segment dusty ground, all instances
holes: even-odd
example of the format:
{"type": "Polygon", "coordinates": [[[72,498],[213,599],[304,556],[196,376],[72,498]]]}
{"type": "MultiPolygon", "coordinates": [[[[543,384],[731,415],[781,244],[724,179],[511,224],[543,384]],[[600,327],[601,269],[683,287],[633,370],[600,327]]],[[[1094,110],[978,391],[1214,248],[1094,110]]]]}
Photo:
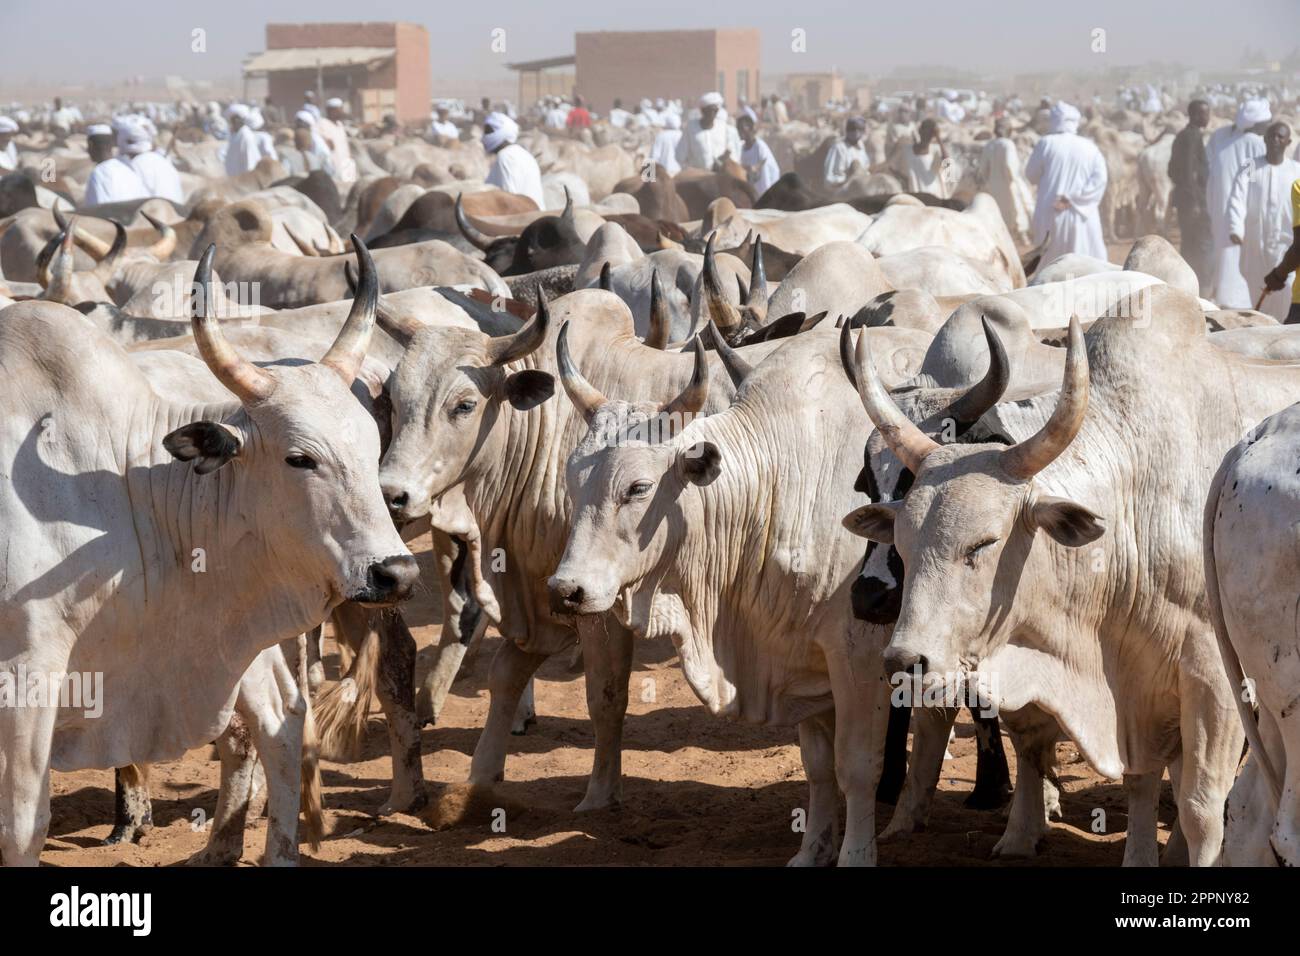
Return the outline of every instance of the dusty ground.
{"type": "MultiPolygon", "coordinates": [[[[493,795],[467,803],[463,780],[487,708],[486,669],[498,640],[490,636],[457,681],[436,727],[423,730],[423,766],[432,794],[434,830],[426,820],[404,814],[378,821],[371,815],[385,799],[391,774],[384,728],[377,704],[362,763],[323,765],[327,837],[318,853],[304,847],[304,865],[645,865],[781,865],[798,849],[799,836],[791,830],[792,811],[805,804],[806,791],[794,728],[761,728],[725,723],[707,714],[685,683],[670,642],[647,642],[638,647],[625,734],[623,809],[578,815],[571,812],[583,794],[594,742],[586,716],[584,680],[557,656],[542,667],[537,687],[538,723],[527,736],[513,738],[506,781],[493,795]],[[505,809],[505,832],[493,831],[492,810],[505,809]]],[[[62,866],[175,865],[202,848],[207,835],[192,826],[196,808],[208,820],[215,810],[219,773],[208,746],[154,768],[154,830],[136,846],[101,846],[113,819],[113,774],[107,770],[53,775],[52,823],[42,862],[62,866]]],[[[962,721],[942,778],[927,832],[882,845],[880,859],[886,865],[990,865],[989,852],[1002,831],[1001,814],[965,810],[961,802],[974,783],[975,747],[971,726],[962,721]]],[[[1055,825],[1035,865],[1118,865],[1122,859],[1125,804],[1121,788],[1096,776],[1065,743],[1061,746],[1064,822],[1055,825]],[[1093,808],[1104,808],[1109,835],[1092,834],[1093,808]]],[[[437,596],[423,592],[407,608],[408,620],[421,648],[437,642],[437,596]]],[[[266,821],[258,820],[248,831],[244,863],[254,863],[262,852],[266,821]]],[[[1162,816],[1162,840],[1172,817],[1167,784],[1162,816]]],[[[892,808],[880,804],[877,826],[884,827],[892,808]]],[[[426,562],[427,539],[416,544],[426,562]]]]}

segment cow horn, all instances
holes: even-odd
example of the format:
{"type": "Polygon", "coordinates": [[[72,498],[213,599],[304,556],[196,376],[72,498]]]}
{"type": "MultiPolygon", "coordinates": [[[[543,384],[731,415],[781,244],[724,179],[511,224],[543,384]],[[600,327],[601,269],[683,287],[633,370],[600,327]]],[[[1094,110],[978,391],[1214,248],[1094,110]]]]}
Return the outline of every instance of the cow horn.
{"type": "Polygon", "coordinates": [[[169,225],[154,218],[142,210],[141,214],[159,234],[160,238],[151,245],[148,251],[160,261],[167,261],[174,252],[178,242],[178,237],[174,229],[169,225]]]}
{"type": "MultiPolygon", "coordinates": [[[[915,474],[919,472],[927,456],[939,447],[935,441],[924,434],[897,408],[880,381],[870,351],[868,330],[863,328],[858,336],[853,362],[854,370],[853,379],[867,413],[887,444],[905,466],[915,474]]],[[[842,334],[842,341],[852,334],[847,322],[842,334]]]]}
{"type": "Polygon", "coordinates": [[[218,320],[210,314],[209,308],[212,298],[212,267],[216,249],[215,244],[210,244],[203,254],[196,269],[191,300],[193,334],[201,357],[218,380],[245,404],[253,404],[268,398],[275,386],[274,380],[265,372],[240,356],[222,334],[218,320]]]}
{"type": "Polygon", "coordinates": [[[365,358],[374,326],[379,296],[379,284],[376,269],[371,255],[363,242],[354,235],[353,240],[357,255],[359,280],[351,309],[335,341],[320,363],[334,369],[349,387],[355,379],[365,358]]]}
{"type": "Polygon", "coordinates": [[[297,235],[287,222],[283,222],[282,226],[289,237],[297,247],[300,253],[305,257],[315,257],[318,255],[314,248],[297,235]]]}
{"type": "Polygon", "coordinates": [[[568,347],[567,338],[570,323],[566,321],[562,326],[557,341],[557,363],[562,383],[567,395],[588,424],[592,422],[597,411],[608,402],[605,396],[583,377],[572,360],[568,347]]]}
{"type": "Polygon", "coordinates": [[[105,277],[110,276],[116,264],[127,244],[127,234],[124,226],[116,220],[110,220],[115,228],[115,235],[114,240],[106,256],[96,264],[95,270],[105,277]]]}
{"type": "Polygon", "coordinates": [[[667,307],[666,296],[656,267],[652,271],[649,322],[647,333],[643,341],[645,345],[662,351],[668,346],[670,334],[670,319],[667,307]]]}
{"type": "Polygon", "coordinates": [[[563,188],[565,199],[565,203],[560,218],[570,223],[574,222],[575,218],[573,202],[569,189],[566,184],[563,188]]]}
{"type": "Polygon", "coordinates": [[[463,194],[458,194],[455,203],[455,217],[458,228],[464,237],[473,245],[481,251],[488,252],[492,244],[492,238],[478,230],[470,223],[463,209],[463,194]]]}
{"type": "Polygon", "coordinates": [[[511,336],[494,338],[489,341],[486,350],[490,365],[499,366],[522,358],[534,352],[544,341],[550,320],[549,307],[541,284],[537,288],[537,305],[535,314],[527,323],[511,336]]]}
{"type": "Polygon", "coordinates": [[[610,260],[606,260],[603,264],[599,275],[598,286],[601,290],[608,291],[612,291],[611,274],[611,264],[610,260]]]}
{"type": "Polygon", "coordinates": [[[743,381],[753,370],[752,366],[739,356],[738,352],[728,345],[714,323],[710,321],[703,331],[711,337],[712,344],[729,376],[735,388],[739,388],[743,381]]]}
{"type": "Polygon", "coordinates": [[[723,334],[728,334],[738,329],[742,323],[738,311],[730,303],[725,300],[719,279],[714,251],[714,236],[710,235],[705,247],[702,284],[710,316],[723,334]]]}
{"type": "Polygon", "coordinates": [[[42,288],[48,288],[52,280],[50,265],[56,251],[62,244],[68,233],[64,228],[44,244],[36,259],[36,264],[38,281],[42,288]]]}
{"type": "Polygon", "coordinates": [[[753,249],[749,294],[744,301],[747,309],[760,321],[765,321],[767,316],[769,297],[763,255],[763,244],[761,235],[756,237],[753,249]]]}
{"type": "MultiPolygon", "coordinates": [[[[103,259],[109,254],[110,244],[83,230],[76,230],[75,235],[75,241],[85,252],[98,262],[103,259]]],[[[50,209],[60,233],[68,232],[68,222],[57,203],[50,209]]]]}
{"type": "Polygon", "coordinates": [[[961,428],[969,427],[1000,401],[1009,384],[1011,371],[1007,353],[987,316],[982,316],[982,324],[990,356],[988,370],[982,379],[950,404],[943,415],[952,419],[961,428]]]}
{"type": "Polygon", "coordinates": [[[1003,452],[1001,459],[1005,472],[1021,480],[1031,478],[1058,457],[1072,441],[1082,426],[1088,403],[1089,387],[1088,359],[1081,326],[1077,316],[1071,317],[1063,385],[1055,408],[1047,423],[1033,436],[1003,452]]]}
{"type": "Polygon", "coordinates": [[[47,262],[45,274],[45,290],[42,296],[47,300],[69,304],[76,304],[70,301],[72,296],[71,281],[74,274],[74,253],[76,217],[74,215],[70,228],[57,236],[58,243],[47,262]]]}
{"type": "MultiPolygon", "coordinates": [[[[417,320],[394,312],[392,308],[386,304],[381,294],[377,296],[376,313],[376,324],[386,333],[401,345],[408,345],[412,336],[425,325],[417,320]]],[[[355,263],[350,259],[345,261],[344,269],[345,279],[352,296],[356,299],[358,286],[355,263]]]]}
{"type": "Polygon", "coordinates": [[[679,395],[661,408],[661,413],[668,415],[675,414],[685,416],[693,415],[701,411],[707,402],[709,387],[708,367],[706,353],[703,343],[697,334],[693,339],[695,358],[691,380],[679,395]]]}

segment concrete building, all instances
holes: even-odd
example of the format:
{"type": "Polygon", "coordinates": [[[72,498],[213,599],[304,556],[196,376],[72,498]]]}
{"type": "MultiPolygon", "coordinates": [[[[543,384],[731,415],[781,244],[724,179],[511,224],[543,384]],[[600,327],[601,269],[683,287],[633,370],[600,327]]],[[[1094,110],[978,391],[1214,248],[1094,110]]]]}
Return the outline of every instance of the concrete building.
{"type": "Polygon", "coordinates": [[[712,29],[704,30],[576,33],[575,38],[575,88],[595,111],[607,113],[616,97],[622,99],[624,107],[631,110],[642,97],[681,98],[685,105],[693,105],[697,96],[715,89],[723,95],[730,111],[735,112],[740,96],[752,102],[758,100],[760,72],[760,32],[756,29],[712,29]]]}
{"type": "Polygon", "coordinates": [[[244,64],[245,90],[265,88],[267,98],[289,116],[303,104],[305,90],[316,90],[321,103],[334,96],[343,99],[355,120],[378,123],[388,114],[393,114],[399,123],[427,124],[431,113],[430,37],[425,27],[407,23],[370,23],[331,23],[267,24],[266,29],[266,51],[252,55],[244,64]]]}
{"type": "Polygon", "coordinates": [[[789,98],[799,111],[814,114],[821,110],[828,100],[842,100],[845,95],[844,77],[833,71],[828,73],[811,73],[789,74],[786,78],[786,85],[789,91],[789,98]]]}

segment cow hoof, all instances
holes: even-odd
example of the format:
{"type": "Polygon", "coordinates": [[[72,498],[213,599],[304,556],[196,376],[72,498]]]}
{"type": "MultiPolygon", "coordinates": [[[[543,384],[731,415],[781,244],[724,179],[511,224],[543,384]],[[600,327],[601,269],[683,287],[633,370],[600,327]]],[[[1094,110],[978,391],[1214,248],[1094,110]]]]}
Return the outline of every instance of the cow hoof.
{"type": "Polygon", "coordinates": [[[621,798],[617,796],[595,796],[587,795],[574,809],[573,813],[583,813],[604,810],[618,810],[622,808],[621,798]]]}
{"type": "Polygon", "coordinates": [[[876,863],[876,854],[874,844],[853,849],[842,848],[837,861],[837,867],[874,867],[876,863]]]}
{"type": "Polygon", "coordinates": [[[120,824],[115,826],[111,832],[103,841],[103,845],[115,845],[123,843],[137,843],[153,829],[152,825],[146,824],[138,826],[120,824]]]}
{"type": "Polygon", "coordinates": [[[537,721],[536,716],[530,716],[511,727],[511,735],[516,736],[523,736],[527,734],[529,727],[536,725],[537,721]]]}
{"type": "Polygon", "coordinates": [[[1032,836],[1005,834],[995,845],[991,853],[994,858],[1010,859],[1015,858],[1031,858],[1036,856],[1039,837],[1032,836]]]}
{"type": "Polygon", "coordinates": [[[408,797],[400,797],[392,796],[376,811],[376,816],[385,817],[398,813],[415,814],[427,807],[429,800],[427,793],[422,787],[420,791],[408,797]]]}
{"type": "MultiPolygon", "coordinates": [[[[968,796],[963,804],[965,808],[974,810],[989,811],[997,810],[1007,805],[1011,796],[1010,790],[1001,788],[980,790],[977,786],[968,796]]],[[[1059,817],[1059,803],[1057,809],[1059,817]]]]}
{"type": "Polygon", "coordinates": [[[901,818],[896,814],[878,837],[878,842],[883,842],[897,837],[925,831],[925,826],[923,822],[913,820],[909,818],[901,818]]]}
{"type": "Polygon", "coordinates": [[[833,866],[835,862],[834,853],[824,848],[813,848],[805,850],[801,850],[787,862],[786,867],[811,868],[824,868],[833,866]]]}
{"type": "Polygon", "coordinates": [[[242,851],[238,849],[215,849],[208,847],[190,856],[185,862],[185,866],[206,867],[226,867],[236,865],[239,861],[242,851]]]}

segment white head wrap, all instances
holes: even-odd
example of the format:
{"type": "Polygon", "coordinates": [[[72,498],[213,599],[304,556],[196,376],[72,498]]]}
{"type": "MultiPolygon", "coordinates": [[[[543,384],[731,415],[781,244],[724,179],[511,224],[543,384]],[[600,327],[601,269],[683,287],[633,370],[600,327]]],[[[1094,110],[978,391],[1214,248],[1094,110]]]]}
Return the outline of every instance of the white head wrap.
{"type": "Polygon", "coordinates": [[[249,109],[247,122],[250,128],[256,131],[262,129],[265,124],[265,121],[260,109],[254,106],[249,109]]]}
{"type": "Polygon", "coordinates": [[[7,116],[0,116],[0,134],[10,134],[17,133],[19,128],[17,123],[11,118],[7,116]]]}
{"type": "Polygon", "coordinates": [[[113,136],[113,129],[108,124],[95,124],[89,126],[86,131],[88,137],[101,136],[113,136]]]}
{"type": "Polygon", "coordinates": [[[334,97],[327,100],[325,104],[327,108],[343,109],[344,104],[341,98],[334,97]]]}
{"type": "Polygon", "coordinates": [[[153,147],[152,136],[148,128],[140,117],[128,115],[119,117],[113,122],[116,129],[116,143],[119,150],[127,155],[133,156],[148,152],[153,147]]]}
{"type": "Polygon", "coordinates": [[[296,123],[300,123],[310,127],[314,127],[316,122],[316,116],[310,110],[300,110],[295,113],[295,119],[296,123]]]}
{"type": "Polygon", "coordinates": [[[699,98],[699,108],[712,107],[720,109],[724,106],[724,100],[722,96],[719,92],[714,91],[704,94],[699,98]]]}
{"type": "Polygon", "coordinates": [[[249,109],[246,105],[239,103],[233,103],[226,109],[226,114],[228,118],[233,118],[237,117],[247,123],[250,113],[249,109]]]}
{"type": "Polygon", "coordinates": [[[1235,122],[1238,129],[1245,130],[1264,122],[1272,120],[1271,108],[1267,100],[1262,98],[1249,98],[1240,103],[1235,122]]]}
{"type": "Polygon", "coordinates": [[[1058,101],[1052,108],[1050,112],[1050,122],[1049,133],[1077,133],[1079,122],[1081,118],[1081,113],[1076,107],[1064,101],[1058,101]]]}
{"type": "Polygon", "coordinates": [[[483,144],[486,151],[490,153],[494,152],[503,145],[515,142],[519,132],[519,128],[516,122],[502,112],[492,112],[485,118],[484,123],[485,132],[483,136],[483,144]]]}

